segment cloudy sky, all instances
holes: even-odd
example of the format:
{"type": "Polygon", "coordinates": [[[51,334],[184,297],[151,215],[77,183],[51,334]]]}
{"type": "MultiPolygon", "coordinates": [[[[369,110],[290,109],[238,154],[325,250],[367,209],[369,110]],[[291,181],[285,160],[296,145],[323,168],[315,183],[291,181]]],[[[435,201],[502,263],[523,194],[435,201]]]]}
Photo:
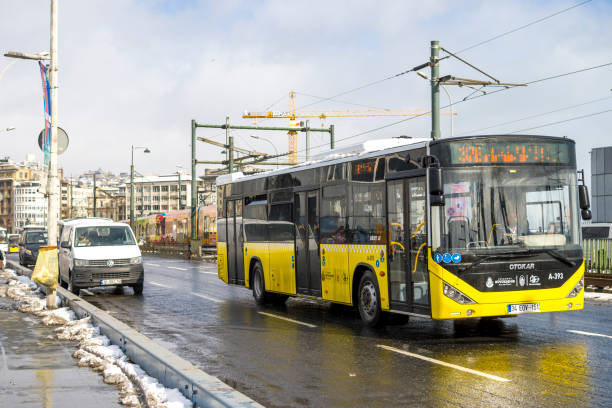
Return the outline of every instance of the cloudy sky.
{"type": "MultiPolygon", "coordinates": [[[[461,57],[503,82],[524,83],[612,62],[612,1],[595,0],[547,18],[582,1],[265,1],[127,0],[97,1],[59,0],[59,123],[69,134],[71,144],[58,163],[68,175],[99,168],[116,172],[129,171],[130,145],[148,146],[153,153],[135,156],[136,169],[143,173],[169,174],[179,165],[189,167],[191,118],[201,123],[221,124],[229,114],[231,124],[253,124],[240,116],[244,110],[288,110],[289,91],[296,91],[296,108],[313,103],[307,110],[359,109],[363,106],[398,109],[429,108],[429,83],[412,72],[324,102],[313,97],[329,97],[389,77],[427,61],[430,41],[435,40],[451,52],[458,52],[521,27],[528,26],[460,53],[461,57]]],[[[514,132],[566,136],[577,140],[578,166],[590,169],[588,152],[594,147],[612,145],[612,65],[484,96],[455,105],[454,135],[514,132]]],[[[1,132],[0,154],[21,162],[29,151],[40,154],[35,140],[44,124],[40,75],[35,62],[0,57],[0,128],[17,127],[12,132],[1,132]]],[[[0,0],[0,51],[40,52],[49,48],[49,0],[0,0]]],[[[430,128],[430,117],[408,118],[328,119],[323,125],[335,124],[338,147],[372,139],[406,135],[427,138],[430,128]],[[366,132],[403,119],[410,119],[376,131],[366,132]]],[[[441,62],[440,74],[486,80],[482,74],[451,58],[441,62]]],[[[235,131],[236,146],[274,153],[269,143],[251,138],[254,132],[235,131]]],[[[197,142],[198,160],[221,159],[220,148],[197,142]]],[[[256,133],[271,140],[279,152],[287,152],[287,135],[278,133],[256,133]]],[[[467,88],[448,87],[452,101],[459,102],[473,91],[467,88]]],[[[224,131],[198,129],[198,135],[224,141],[224,131]]],[[[315,133],[311,144],[320,150],[326,148],[327,138],[315,133]]],[[[450,116],[442,116],[442,136],[450,136],[450,116]]],[[[286,127],[288,121],[278,119],[265,124],[286,127]]],[[[448,96],[441,92],[441,105],[448,105],[448,96]]],[[[299,139],[299,149],[304,149],[304,138],[299,139]]],[[[310,124],[321,127],[319,119],[310,124]]]]}

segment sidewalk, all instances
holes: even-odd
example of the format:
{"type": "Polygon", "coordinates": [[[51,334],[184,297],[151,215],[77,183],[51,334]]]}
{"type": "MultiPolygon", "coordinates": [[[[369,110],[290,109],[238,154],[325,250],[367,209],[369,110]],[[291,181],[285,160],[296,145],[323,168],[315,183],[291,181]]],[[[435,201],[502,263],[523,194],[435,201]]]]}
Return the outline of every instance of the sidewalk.
{"type": "MultiPolygon", "coordinates": [[[[72,355],[76,350],[76,343],[58,340],[53,327],[44,325],[38,317],[17,311],[15,302],[8,297],[0,297],[0,406],[5,407],[120,407],[118,390],[113,386],[105,384],[101,376],[85,367],[78,367],[72,355]]],[[[8,288],[6,279],[0,278],[0,296],[8,288]]]]}

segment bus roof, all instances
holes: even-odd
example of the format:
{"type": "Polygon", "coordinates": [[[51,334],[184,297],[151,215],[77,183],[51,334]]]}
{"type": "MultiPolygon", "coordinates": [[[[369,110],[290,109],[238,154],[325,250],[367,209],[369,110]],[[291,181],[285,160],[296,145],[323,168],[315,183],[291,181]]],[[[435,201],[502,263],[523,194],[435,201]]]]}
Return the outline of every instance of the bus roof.
{"type": "Polygon", "coordinates": [[[268,171],[251,175],[246,175],[241,172],[237,172],[217,177],[216,182],[217,185],[229,184],[239,180],[247,179],[247,180],[294,172],[352,160],[356,158],[364,158],[401,151],[407,148],[415,148],[424,147],[432,139],[424,138],[393,138],[389,139],[377,139],[337,149],[314,156],[311,161],[282,169],[268,171]]]}

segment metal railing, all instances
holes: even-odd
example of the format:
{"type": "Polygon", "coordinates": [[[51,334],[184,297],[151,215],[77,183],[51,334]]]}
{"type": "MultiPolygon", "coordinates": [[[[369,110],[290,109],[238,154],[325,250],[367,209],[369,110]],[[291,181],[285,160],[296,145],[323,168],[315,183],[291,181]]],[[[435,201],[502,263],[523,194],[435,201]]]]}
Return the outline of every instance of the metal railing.
{"type": "Polygon", "coordinates": [[[592,284],[596,286],[604,286],[612,284],[612,239],[584,239],[582,244],[585,263],[585,277],[588,284],[592,284]]]}

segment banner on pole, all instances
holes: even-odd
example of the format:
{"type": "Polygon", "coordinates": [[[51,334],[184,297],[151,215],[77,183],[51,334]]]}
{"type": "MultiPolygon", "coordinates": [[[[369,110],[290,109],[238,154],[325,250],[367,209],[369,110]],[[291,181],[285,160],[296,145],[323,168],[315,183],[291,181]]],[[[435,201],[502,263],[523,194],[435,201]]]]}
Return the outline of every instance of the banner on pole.
{"type": "Polygon", "coordinates": [[[39,66],[41,75],[43,90],[44,111],[45,123],[43,142],[44,162],[44,166],[46,170],[49,164],[50,153],[51,135],[51,108],[50,89],[50,85],[48,75],[48,67],[43,64],[39,61],[39,66]]]}

